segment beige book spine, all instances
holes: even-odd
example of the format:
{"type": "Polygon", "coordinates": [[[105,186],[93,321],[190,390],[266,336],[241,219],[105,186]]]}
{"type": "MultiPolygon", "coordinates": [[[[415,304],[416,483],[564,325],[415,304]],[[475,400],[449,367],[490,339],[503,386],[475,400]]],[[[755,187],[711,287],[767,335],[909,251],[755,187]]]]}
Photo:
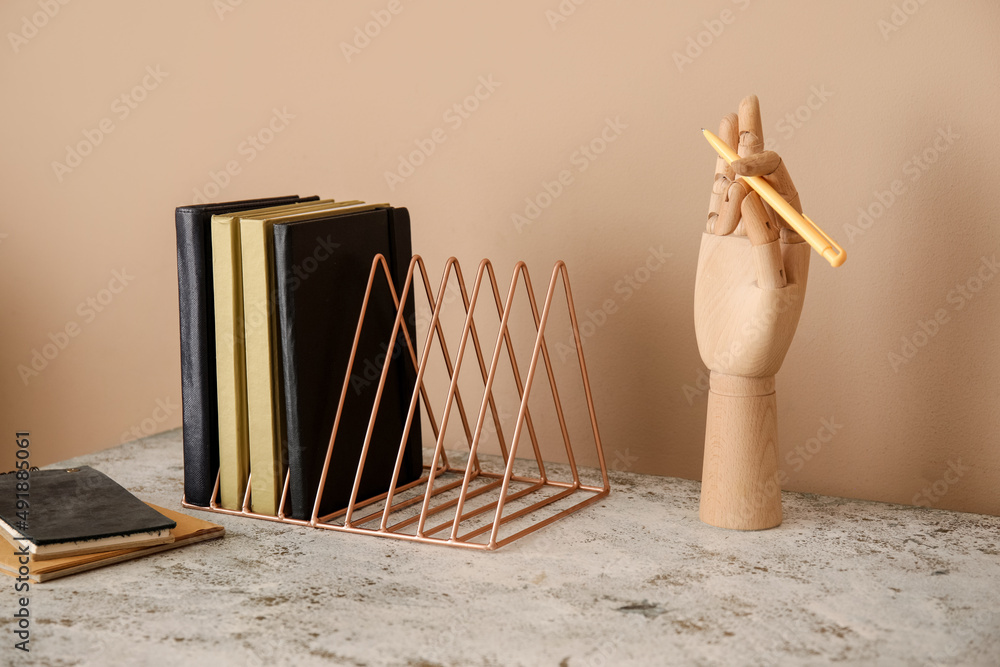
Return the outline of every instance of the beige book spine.
{"type": "Polygon", "coordinates": [[[265,220],[250,219],[239,222],[242,251],[244,330],[246,355],[248,423],[251,478],[251,507],[254,512],[276,516],[280,498],[284,457],[282,445],[282,396],[280,384],[280,364],[271,293],[273,286],[273,261],[272,224],[265,220]]]}
{"type": "Polygon", "coordinates": [[[242,255],[242,244],[240,230],[240,216],[311,209],[332,205],[333,199],[292,204],[240,212],[239,214],[213,216],[212,231],[218,385],[218,395],[220,419],[220,502],[225,509],[242,509],[251,467],[249,437],[242,255]]]}
{"type": "Polygon", "coordinates": [[[232,217],[214,216],[212,223],[212,243],[216,344],[217,384],[219,421],[220,503],[226,509],[239,510],[242,506],[249,470],[245,354],[244,344],[241,248],[239,224],[232,217]]]}

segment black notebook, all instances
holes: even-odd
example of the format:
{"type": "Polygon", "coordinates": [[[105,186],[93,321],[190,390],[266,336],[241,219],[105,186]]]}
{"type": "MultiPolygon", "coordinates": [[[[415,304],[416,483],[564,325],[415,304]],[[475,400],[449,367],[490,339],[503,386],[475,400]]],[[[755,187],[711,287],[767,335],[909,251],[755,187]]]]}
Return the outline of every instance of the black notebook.
{"type": "MultiPolygon", "coordinates": [[[[410,226],[407,209],[385,208],[332,218],[274,225],[275,264],[288,448],[290,516],[305,520],[311,517],[373,259],[379,253],[386,257],[397,294],[402,290],[411,255],[410,226]]],[[[384,274],[378,271],[356,356],[320,507],[320,516],[343,509],[348,505],[375,396],[396,313],[384,274]]],[[[415,382],[415,371],[401,330],[397,337],[358,496],[358,502],[388,491],[415,382]]],[[[418,479],[423,471],[419,411],[415,412],[397,484],[401,485],[418,479]]],[[[405,304],[405,323],[415,345],[416,338],[413,294],[405,304]]]]}
{"type": "Polygon", "coordinates": [[[10,540],[27,540],[31,553],[39,557],[63,556],[142,545],[146,542],[170,542],[169,530],[175,527],[176,523],[150,507],[103,473],[87,466],[76,468],[32,471],[27,480],[17,479],[17,473],[0,474],[0,527],[10,540]]]}
{"type": "Polygon", "coordinates": [[[184,458],[184,491],[187,502],[201,506],[209,506],[219,466],[218,447],[218,416],[212,266],[211,215],[307,201],[318,200],[316,196],[303,198],[293,195],[279,197],[178,207],[175,212],[179,297],[184,458]]]}

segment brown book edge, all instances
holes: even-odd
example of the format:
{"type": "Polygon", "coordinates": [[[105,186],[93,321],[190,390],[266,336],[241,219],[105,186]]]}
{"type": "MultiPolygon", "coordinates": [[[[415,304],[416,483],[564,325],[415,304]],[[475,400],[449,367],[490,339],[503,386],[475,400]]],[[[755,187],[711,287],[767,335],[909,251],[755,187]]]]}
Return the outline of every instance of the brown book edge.
{"type": "MultiPolygon", "coordinates": [[[[172,530],[164,530],[162,535],[134,541],[123,544],[117,544],[100,546],[80,547],[70,550],[70,553],[51,553],[46,551],[30,553],[33,562],[45,561],[92,554],[106,553],[110,551],[142,548],[169,543],[175,540],[172,530]]],[[[16,553],[21,545],[20,541],[8,534],[6,530],[0,530],[0,533],[14,549],[16,553]]],[[[77,543],[87,543],[82,540],[77,543]]]]}
{"type": "MultiPolygon", "coordinates": [[[[175,548],[222,537],[226,531],[222,526],[148,503],[146,504],[177,522],[177,527],[170,531],[174,541],[146,547],[138,547],[42,560],[32,560],[29,564],[28,580],[38,583],[128,560],[134,559],[175,548]]],[[[0,551],[0,571],[12,577],[17,577],[19,566],[18,555],[12,551],[0,551]]]]}

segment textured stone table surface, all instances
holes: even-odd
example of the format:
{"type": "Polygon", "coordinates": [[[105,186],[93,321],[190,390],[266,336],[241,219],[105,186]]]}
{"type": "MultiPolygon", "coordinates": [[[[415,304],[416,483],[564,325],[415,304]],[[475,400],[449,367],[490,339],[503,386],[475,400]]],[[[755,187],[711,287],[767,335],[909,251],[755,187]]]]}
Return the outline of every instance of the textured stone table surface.
{"type": "MultiPolygon", "coordinates": [[[[779,529],[756,533],[729,532],[701,524],[697,517],[699,486],[697,482],[615,472],[611,497],[495,552],[479,552],[331,532],[193,511],[226,527],[226,538],[32,586],[30,606],[33,616],[30,656],[13,649],[11,614],[3,612],[0,664],[79,665],[379,665],[438,666],[550,665],[555,666],[761,664],[1000,665],[1000,518],[790,493],[784,494],[785,522],[779,529]]],[[[91,465],[109,474],[144,500],[179,510],[182,468],[179,430],[64,462],[91,465]]],[[[8,610],[14,612],[13,578],[1,597],[8,610]]]]}

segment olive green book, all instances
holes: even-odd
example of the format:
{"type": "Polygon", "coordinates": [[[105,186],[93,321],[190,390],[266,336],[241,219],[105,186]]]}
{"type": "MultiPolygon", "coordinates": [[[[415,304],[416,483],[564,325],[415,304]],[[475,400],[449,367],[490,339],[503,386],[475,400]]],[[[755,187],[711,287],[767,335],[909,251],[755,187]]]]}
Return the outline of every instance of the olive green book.
{"type": "Polygon", "coordinates": [[[219,424],[220,503],[225,509],[240,510],[246,490],[250,467],[246,383],[246,357],[244,340],[243,279],[239,218],[243,215],[272,211],[292,210],[328,203],[333,200],[322,202],[307,202],[212,216],[212,251],[217,381],[219,424]]]}

